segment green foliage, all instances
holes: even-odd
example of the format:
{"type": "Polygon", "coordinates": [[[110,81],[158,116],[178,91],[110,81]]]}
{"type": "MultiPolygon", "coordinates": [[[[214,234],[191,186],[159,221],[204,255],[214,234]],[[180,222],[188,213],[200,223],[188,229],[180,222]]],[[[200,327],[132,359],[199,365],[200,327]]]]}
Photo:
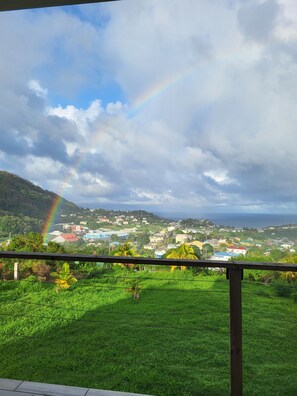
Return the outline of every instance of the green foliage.
{"type": "MultiPolygon", "coordinates": [[[[41,188],[28,181],[17,176],[0,170],[0,208],[14,216],[26,216],[44,220],[48,215],[49,209],[57,197],[57,195],[41,188]]],[[[76,212],[81,210],[78,206],[62,198],[60,209],[67,213],[76,212]]]]}
{"type": "Polygon", "coordinates": [[[282,251],[279,249],[273,249],[271,250],[270,251],[270,256],[274,262],[279,262],[286,256],[286,252],[282,251]]]}
{"type": "Polygon", "coordinates": [[[206,234],[202,233],[195,233],[193,237],[194,239],[199,241],[204,242],[207,238],[206,234]]]}
{"type": "MultiPolygon", "coordinates": [[[[126,241],[128,242],[126,242],[122,244],[115,250],[114,255],[115,256],[133,257],[137,256],[137,254],[135,250],[133,248],[130,242],[126,241]]],[[[130,267],[131,268],[135,268],[135,265],[131,264],[120,264],[120,266],[130,267]]]]}
{"type": "Polygon", "coordinates": [[[287,285],[289,284],[282,281],[274,281],[273,284],[275,290],[278,297],[290,297],[290,296],[294,290],[294,289],[291,285],[287,285]]]}
{"type": "Polygon", "coordinates": [[[244,270],[244,278],[250,281],[261,282],[265,284],[267,284],[271,282],[272,280],[277,279],[280,277],[279,272],[273,271],[253,270],[244,270]]]}
{"type": "Polygon", "coordinates": [[[134,257],[136,256],[136,252],[133,248],[130,242],[126,242],[122,244],[120,244],[120,245],[115,251],[114,255],[117,256],[127,256],[134,257]]]}
{"type": "Polygon", "coordinates": [[[77,282],[77,280],[72,274],[70,270],[70,267],[68,263],[64,263],[61,270],[57,272],[52,272],[50,275],[55,278],[55,282],[57,286],[57,291],[68,289],[75,283],[77,282]]]}
{"type": "Polygon", "coordinates": [[[61,244],[51,241],[47,243],[46,251],[49,253],[57,253],[62,254],[66,253],[66,251],[65,247],[61,244]]]}
{"type": "MultiPolygon", "coordinates": [[[[195,260],[198,258],[193,248],[189,245],[185,244],[181,244],[180,246],[174,249],[172,249],[168,252],[166,254],[166,258],[178,259],[195,260]]],[[[175,270],[177,266],[171,266],[171,271],[175,270]]],[[[181,267],[182,270],[184,270],[188,267],[182,266],[181,267]]]]}
{"type": "Polygon", "coordinates": [[[139,285],[139,281],[136,277],[135,279],[127,279],[126,282],[128,283],[128,287],[125,290],[130,293],[133,297],[133,299],[138,301],[140,298],[140,290],[141,290],[139,285]]]}
{"type": "Polygon", "coordinates": [[[145,232],[137,234],[137,242],[139,249],[142,249],[144,245],[148,244],[150,241],[149,237],[149,233],[148,232],[145,232]]]}
{"type": "Polygon", "coordinates": [[[25,293],[29,293],[36,292],[40,291],[42,288],[41,284],[36,276],[32,275],[31,275],[26,278],[27,279],[22,280],[17,283],[16,293],[19,295],[21,295],[25,293]]]}
{"type": "Polygon", "coordinates": [[[43,224],[42,220],[26,216],[5,215],[0,217],[0,233],[8,235],[10,234],[15,235],[20,234],[27,233],[31,231],[36,232],[41,232],[43,224]]]}
{"type": "Polygon", "coordinates": [[[0,263],[0,279],[3,280],[8,280],[11,276],[12,278],[13,269],[13,265],[14,267],[13,261],[9,260],[2,260],[0,263]]]}
{"type": "Polygon", "coordinates": [[[200,259],[201,257],[201,251],[199,247],[194,245],[190,245],[193,250],[195,255],[197,259],[200,259]]]}
{"type": "Polygon", "coordinates": [[[206,244],[203,244],[202,248],[201,252],[202,250],[202,256],[206,258],[208,258],[214,253],[214,249],[212,245],[208,243],[204,243],[206,244]]]}
{"type": "Polygon", "coordinates": [[[185,227],[194,228],[204,227],[208,226],[208,227],[213,225],[213,224],[210,220],[204,219],[196,219],[188,218],[187,219],[183,219],[180,223],[182,227],[187,228],[185,227]]]}
{"type": "Polygon", "coordinates": [[[31,232],[31,233],[23,235],[19,235],[15,237],[13,237],[9,244],[7,248],[7,250],[12,251],[17,251],[36,252],[40,252],[44,251],[44,247],[43,246],[44,242],[43,235],[38,233],[35,233],[31,232]]]}
{"type": "Polygon", "coordinates": [[[31,269],[34,275],[36,275],[40,281],[46,281],[49,275],[51,270],[51,266],[39,261],[38,262],[34,262],[31,267],[31,269]]]}

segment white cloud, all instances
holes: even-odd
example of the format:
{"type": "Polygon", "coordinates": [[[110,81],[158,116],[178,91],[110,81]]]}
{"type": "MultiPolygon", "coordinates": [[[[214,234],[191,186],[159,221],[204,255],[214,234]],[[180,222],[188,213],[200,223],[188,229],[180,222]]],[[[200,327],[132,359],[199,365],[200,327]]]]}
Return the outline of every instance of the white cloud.
{"type": "Polygon", "coordinates": [[[47,97],[48,91],[47,89],[42,88],[39,82],[39,81],[34,80],[30,80],[28,84],[29,89],[33,91],[35,95],[44,99],[47,97]]]}
{"type": "Polygon", "coordinates": [[[48,188],[61,191],[76,202],[115,202],[169,206],[242,208],[294,207],[297,191],[295,180],[296,154],[297,46],[297,12],[292,0],[215,1],[201,0],[146,0],[127,0],[83,9],[83,17],[58,10],[9,14],[7,20],[0,14],[0,38],[0,50],[3,55],[0,64],[0,160],[3,168],[16,172],[48,188]],[[101,89],[108,81],[111,97],[115,86],[120,87],[123,98],[111,98],[101,89]],[[104,23],[100,24],[100,15],[104,15],[104,23]]]}

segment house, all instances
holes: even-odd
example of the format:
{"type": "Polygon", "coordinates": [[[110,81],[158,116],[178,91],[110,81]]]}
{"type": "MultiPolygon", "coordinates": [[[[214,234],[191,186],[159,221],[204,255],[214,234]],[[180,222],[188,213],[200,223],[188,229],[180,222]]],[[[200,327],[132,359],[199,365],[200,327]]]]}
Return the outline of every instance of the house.
{"type": "Polygon", "coordinates": [[[83,229],[83,227],[79,225],[71,225],[71,230],[74,232],[81,232],[83,229]]]}
{"type": "Polygon", "coordinates": [[[175,244],[168,244],[167,246],[167,250],[174,249],[178,246],[175,244]]]}
{"type": "Polygon", "coordinates": [[[164,234],[156,233],[158,234],[155,234],[149,237],[150,241],[150,243],[158,243],[163,242],[164,238],[164,234]]]}
{"type": "Polygon", "coordinates": [[[227,247],[226,251],[230,253],[232,253],[238,255],[240,254],[245,256],[247,252],[247,249],[244,247],[228,246],[230,247],[227,247]]]}
{"type": "Polygon", "coordinates": [[[156,244],[152,243],[150,243],[145,245],[144,244],[143,249],[148,250],[152,250],[156,249],[156,244]]]}
{"type": "Polygon", "coordinates": [[[163,256],[166,252],[165,250],[157,250],[153,253],[155,254],[156,258],[162,258],[163,256]]]}
{"type": "Polygon", "coordinates": [[[209,260],[216,260],[227,261],[238,256],[240,254],[228,252],[215,252],[210,258],[209,260]]]}
{"type": "Polygon", "coordinates": [[[50,232],[49,235],[55,237],[56,237],[62,234],[62,232],[57,230],[50,232]]]}
{"type": "Polygon", "coordinates": [[[75,234],[70,233],[68,234],[63,234],[63,233],[61,234],[52,240],[52,242],[61,243],[66,243],[64,242],[70,243],[78,242],[79,238],[77,238],[75,234]]]}
{"type": "Polygon", "coordinates": [[[193,246],[199,247],[197,248],[202,249],[202,245],[203,246],[205,242],[197,241],[199,240],[195,240],[193,241],[190,242],[186,244],[188,245],[193,246]]]}
{"type": "Polygon", "coordinates": [[[124,230],[120,231],[101,231],[97,230],[99,231],[92,231],[84,235],[84,240],[106,240],[110,239],[111,236],[114,235],[118,236],[120,238],[125,239],[128,237],[128,233],[124,230]]]}
{"type": "Polygon", "coordinates": [[[176,243],[184,243],[193,238],[192,237],[190,234],[176,234],[175,240],[176,238],[176,243]]]}

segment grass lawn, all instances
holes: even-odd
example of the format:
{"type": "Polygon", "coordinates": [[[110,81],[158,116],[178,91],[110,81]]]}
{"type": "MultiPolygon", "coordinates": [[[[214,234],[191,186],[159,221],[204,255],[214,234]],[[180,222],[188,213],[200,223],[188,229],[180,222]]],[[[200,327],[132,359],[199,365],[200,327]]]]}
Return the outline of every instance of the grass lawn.
{"type": "MultiPolygon", "coordinates": [[[[161,395],[229,395],[229,306],[228,283],[223,276],[193,276],[190,271],[163,271],[134,273],[122,269],[105,273],[96,278],[79,281],[71,290],[57,293],[54,285],[28,282],[0,282],[0,377],[69,385],[161,395]],[[135,301],[127,291],[127,278],[140,278],[141,296],[140,301],[135,301]]],[[[276,297],[273,287],[243,282],[244,395],[297,395],[297,390],[297,304],[292,298],[276,297]]]]}

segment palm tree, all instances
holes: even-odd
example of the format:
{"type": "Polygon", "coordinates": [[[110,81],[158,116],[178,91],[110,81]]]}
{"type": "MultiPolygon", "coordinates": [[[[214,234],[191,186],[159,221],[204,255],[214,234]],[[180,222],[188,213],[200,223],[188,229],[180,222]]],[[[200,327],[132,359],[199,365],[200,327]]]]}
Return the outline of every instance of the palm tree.
{"type": "MultiPolygon", "coordinates": [[[[197,260],[198,258],[195,253],[194,249],[189,245],[185,244],[181,244],[180,246],[176,248],[171,250],[166,254],[166,258],[182,259],[193,260],[197,260]]],[[[171,266],[171,271],[175,270],[177,266],[171,266]]],[[[185,266],[181,266],[181,269],[184,270],[188,267],[185,266]]]]}
{"type": "MultiPolygon", "coordinates": [[[[134,257],[137,255],[135,250],[134,250],[132,246],[129,242],[124,242],[126,243],[121,244],[116,250],[114,254],[115,256],[134,257]]],[[[133,267],[133,264],[119,264],[122,266],[133,267]]]]}
{"type": "MultiPolygon", "coordinates": [[[[287,281],[288,282],[294,282],[297,280],[296,273],[291,271],[287,271],[289,272],[282,272],[281,277],[283,279],[287,281]]],[[[289,254],[284,258],[279,261],[283,263],[293,264],[297,263],[297,256],[295,253],[293,256],[291,252],[289,252],[289,254]]]]}

